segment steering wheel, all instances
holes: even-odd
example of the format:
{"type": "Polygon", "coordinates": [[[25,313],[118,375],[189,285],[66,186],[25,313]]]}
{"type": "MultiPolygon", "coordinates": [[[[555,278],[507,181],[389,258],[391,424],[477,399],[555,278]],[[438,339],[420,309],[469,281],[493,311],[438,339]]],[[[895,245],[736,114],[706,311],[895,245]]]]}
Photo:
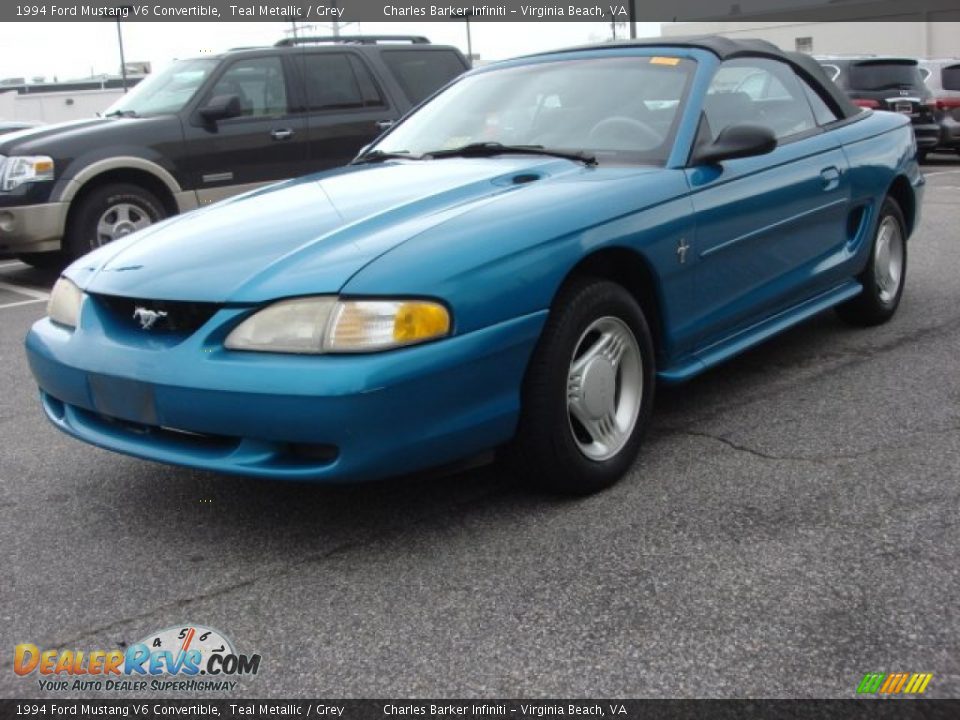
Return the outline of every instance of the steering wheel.
{"type": "Polygon", "coordinates": [[[662,135],[642,121],[623,116],[613,116],[600,121],[591,129],[588,135],[588,145],[595,147],[604,148],[612,139],[614,147],[619,149],[650,150],[659,146],[663,141],[662,135]]]}

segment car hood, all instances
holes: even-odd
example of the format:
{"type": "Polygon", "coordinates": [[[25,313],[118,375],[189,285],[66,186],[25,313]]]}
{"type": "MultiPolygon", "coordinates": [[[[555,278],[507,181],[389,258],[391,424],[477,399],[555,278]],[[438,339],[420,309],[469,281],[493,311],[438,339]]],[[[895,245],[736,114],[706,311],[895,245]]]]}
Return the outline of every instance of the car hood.
{"type": "MultiPolygon", "coordinates": [[[[106,246],[80,259],[66,271],[68,276],[89,292],[147,299],[210,302],[256,303],[280,297],[314,293],[335,293],[369,263],[399,245],[442,224],[469,220],[465,216],[479,207],[547,183],[582,179],[594,187],[598,171],[576,162],[551,158],[513,156],[498,158],[391,162],[379,165],[349,167],[264,188],[164,222],[106,246]]],[[[633,170],[640,173],[656,172],[650,168],[633,170]]]]}
{"type": "Polygon", "coordinates": [[[3,134],[0,138],[0,155],[39,153],[48,153],[61,141],[68,141],[79,136],[85,137],[101,134],[106,135],[116,131],[119,126],[130,124],[129,118],[91,118],[26,128],[3,134]]]}

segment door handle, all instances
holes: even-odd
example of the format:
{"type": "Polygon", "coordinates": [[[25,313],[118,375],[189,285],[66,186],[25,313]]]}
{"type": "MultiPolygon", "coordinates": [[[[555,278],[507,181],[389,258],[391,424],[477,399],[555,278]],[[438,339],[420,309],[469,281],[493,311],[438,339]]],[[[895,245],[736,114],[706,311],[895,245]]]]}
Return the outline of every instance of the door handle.
{"type": "Polygon", "coordinates": [[[392,127],[397,122],[394,120],[380,120],[375,123],[378,129],[382,130],[386,130],[392,127]]]}
{"type": "Polygon", "coordinates": [[[823,190],[828,191],[832,190],[839,186],[841,174],[840,170],[833,165],[822,170],[820,174],[823,182],[823,190]]]}
{"type": "Polygon", "coordinates": [[[289,139],[294,136],[295,132],[291,129],[285,128],[272,130],[270,134],[273,139],[279,141],[285,140],[289,139]]]}

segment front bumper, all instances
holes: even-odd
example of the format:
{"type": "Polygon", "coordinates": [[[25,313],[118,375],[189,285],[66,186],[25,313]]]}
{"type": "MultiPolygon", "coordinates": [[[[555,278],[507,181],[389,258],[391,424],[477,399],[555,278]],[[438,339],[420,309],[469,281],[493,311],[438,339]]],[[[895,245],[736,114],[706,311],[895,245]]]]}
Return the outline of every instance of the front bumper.
{"type": "MultiPolygon", "coordinates": [[[[347,356],[300,356],[228,351],[208,333],[198,332],[176,345],[120,342],[99,324],[87,298],[81,317],[81,330],[70,331],[46,319],[36,322],[26,339],[27,360],[38,383],[45,412],[58,429],[91,444],[145,459],[217,471],[282,479],[338,482],[374,479],[446,464],[493,448],[507,441],[515,431],[523,374],[545,318],[546,311],[434,343],[384,353],[347,356]]],[[[222,327],[234,310],[220,310],[205,327],[222,327]]]]}
{"type": "Polygon", "coordinates": [[[60,250],[65,224],[68,204],[56,202],[12,207],[0,207],[0,252],[16,253],[27,252],[43,252],[60,250]]]}

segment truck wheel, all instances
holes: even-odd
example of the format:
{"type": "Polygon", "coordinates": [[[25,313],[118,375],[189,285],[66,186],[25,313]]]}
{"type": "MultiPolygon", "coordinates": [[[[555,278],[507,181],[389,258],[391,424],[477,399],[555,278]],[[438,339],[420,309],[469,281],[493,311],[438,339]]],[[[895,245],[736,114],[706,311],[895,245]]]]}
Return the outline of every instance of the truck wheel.
{"type": "Polygon", "coordinates": [[[837,307],[837,313],[845,322],[860,326],[871,326],[885,323],[895,314],[901,299],[904,287],[907,267],[907,246],[904,217],[895,199],[888,197],[883,201],[874,231],[874,237],[867,266],[858,278],[864,287],[861,294],[837,307]]]}
{"type": "Polygon", "coordinates": [[[71,215],[64,243],[66,251],[71,259],[76,259],[101,246],[142,229],[164,218],[166,214],[162,204],[153,193],[139,186],[128,183],[115,183],[96,188],[84,195],[71,215]]]}
{"type": "Polygon", "coordinates": [[[655,384],[655,358],[652,339],[643,311],[630,293],[619,284],[595,278],[581,278],[567,285],[558,296],[527,370],[521,397],[521,414],[516,436],[507,454],[518,478],[552,492],[587,494],[612,485],[629,470],[636,457],[651,414],[655,384]]]}

